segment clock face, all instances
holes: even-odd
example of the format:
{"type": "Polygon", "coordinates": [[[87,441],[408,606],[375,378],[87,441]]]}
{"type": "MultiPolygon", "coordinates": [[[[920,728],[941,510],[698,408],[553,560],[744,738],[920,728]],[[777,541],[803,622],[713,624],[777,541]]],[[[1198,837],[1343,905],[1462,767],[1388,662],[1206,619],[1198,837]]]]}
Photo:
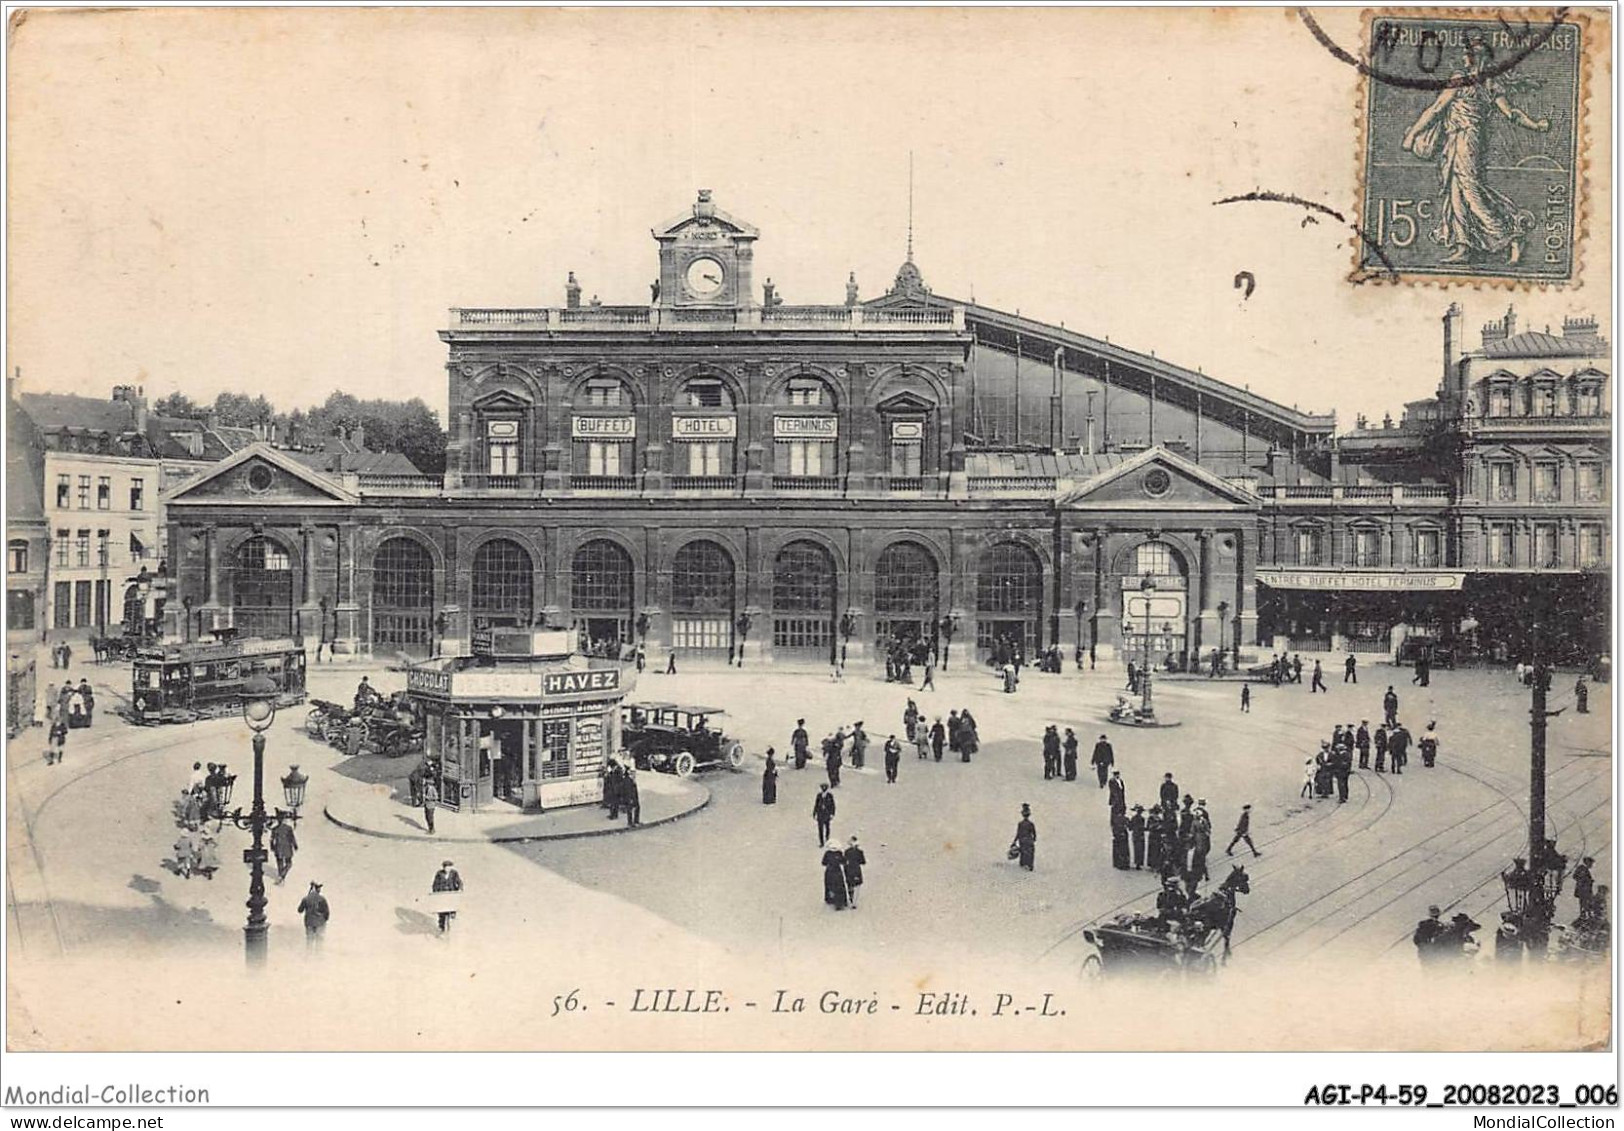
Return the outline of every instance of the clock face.
{"type": "Polygon", "coordinates": [[[716,259],[705,257],[691,261],[686,271],[685,280],[687,287],[691,293],[699,297],[713,297],[722,290],[725,276],[723,268],[716,259]]]}

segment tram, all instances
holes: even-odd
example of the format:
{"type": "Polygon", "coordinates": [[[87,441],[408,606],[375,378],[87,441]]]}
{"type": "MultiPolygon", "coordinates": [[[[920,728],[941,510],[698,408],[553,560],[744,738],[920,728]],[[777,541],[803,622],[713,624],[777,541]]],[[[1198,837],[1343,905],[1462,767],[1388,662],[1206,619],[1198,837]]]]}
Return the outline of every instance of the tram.
{"type": "Polygon", "coordinates": [[[126,716],[139,725],[189,721],[238,713],[243,701],[243,686],[256,674],[265,674],[277,687],[276,704],[279,708],[305,700],[306,656],[302,645],[290,639],[249,638],[235,641],[168,645],[141,649],[134,659],[131,704],[126,716]]]}

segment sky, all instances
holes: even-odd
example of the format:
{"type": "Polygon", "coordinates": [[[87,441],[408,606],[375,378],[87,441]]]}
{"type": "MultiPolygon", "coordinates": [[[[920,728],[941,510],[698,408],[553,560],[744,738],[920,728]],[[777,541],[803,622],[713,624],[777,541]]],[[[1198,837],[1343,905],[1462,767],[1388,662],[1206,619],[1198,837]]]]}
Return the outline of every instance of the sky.
{"type": "MultiPolygon", "coordinates": [[[[337,388],[362,397],[419,397],[444,414],[446,349],[436,336],[451,306],[562,306],[567,271],[606,303],[646,303],[657,260],[650,229],[686,212],[700,186],[726,211],[761,228],[754,270],[790,303],[839,303],[852,270],[868,298],[885,290],[904,256],[913,153],[915,259],[933,290],[1051,321],[1168,359],[1306,410],[1378,417],[1434,390],[1441,374],[1439,321],[1450,300],[1462,303],[1471,335],[1515,300],[1523,326],[1559,325],[1566,314],[1610,315],[1610,116],[1605,94],[1591,107],[1590,224],[1581,289],[1513,294],[1502,289],[1349,283],[1352,230],[1284,204],[1213,204],[1258,189],[1295,194],[1354,217],[1358,181],[1358,73],[1323,50],[1289,10],[580,10],[168,10],[32,13],[12,29],[9,76],[8,359],[27,389],[107,394],[118,383],[210,401],[221,390],[262,393],[283,410],[320,401],[337,388]],[[1257,280],[1248,298],[1234,280],[1242,270],[1257,280]]],[[[1358,42],[1358,9],[1319,12],[1326,33],[1350,47],[1358,42]]]]}

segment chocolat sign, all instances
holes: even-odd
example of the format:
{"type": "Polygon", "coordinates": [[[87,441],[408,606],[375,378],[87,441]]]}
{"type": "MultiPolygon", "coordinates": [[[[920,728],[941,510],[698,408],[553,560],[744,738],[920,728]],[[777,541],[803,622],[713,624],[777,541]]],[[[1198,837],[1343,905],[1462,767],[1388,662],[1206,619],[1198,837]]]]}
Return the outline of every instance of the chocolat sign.
{"type": "Polygon", "coordinates": [[[567,696],[610,693],[618,690],[620,685],[620,673],[618,669],[595,669],[591,670],[547,673],[542,676],[542,693],[544,697],[567,696]]]}

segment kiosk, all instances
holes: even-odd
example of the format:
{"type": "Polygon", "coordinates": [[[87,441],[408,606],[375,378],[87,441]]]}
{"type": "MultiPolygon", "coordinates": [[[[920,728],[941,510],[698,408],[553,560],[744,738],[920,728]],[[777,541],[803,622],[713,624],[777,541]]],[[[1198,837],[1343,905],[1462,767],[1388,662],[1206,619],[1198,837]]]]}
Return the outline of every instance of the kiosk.
{"type": "Polygon", "coordinates": [[[574,634],[565,630],[488,628],[472,634],[473,655],[448,657],[408,670],[407,691],[425,721],[425,756],[439,765],[441,803],[448,808],[474,810],[501,802],[533,811],[600,802],[602,795],[602,772],[607,755],[618,748],[621,700],[631,691],[636,677],[615,661],[590,659],[573,652],[574,634]]]}

